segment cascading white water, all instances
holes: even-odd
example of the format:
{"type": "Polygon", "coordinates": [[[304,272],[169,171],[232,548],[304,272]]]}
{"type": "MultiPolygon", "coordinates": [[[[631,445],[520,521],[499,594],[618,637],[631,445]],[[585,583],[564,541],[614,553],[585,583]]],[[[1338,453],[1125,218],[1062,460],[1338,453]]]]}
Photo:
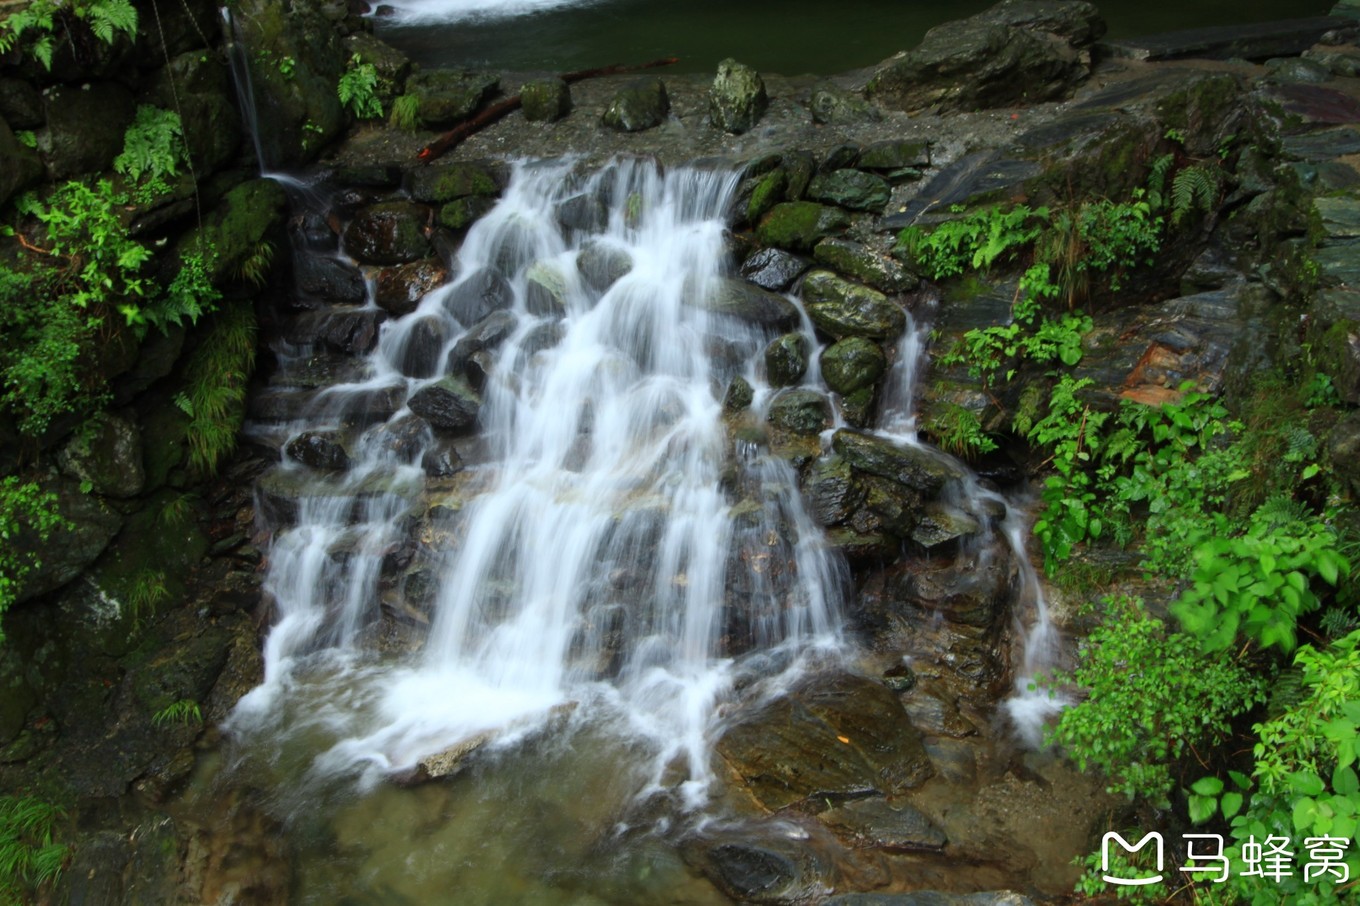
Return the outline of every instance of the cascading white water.
{"type": "MultiPolygon", "coordinates": [[[[1044,588],[1025,548],[1028,528],[1023,511],[994,490],[982,486],[965,464],[932,447],[932,454],[955,464],[961,477],[950,491],[953,504],[977,519],[987,533],[999,529],[1010,550],[1020,576],[1013,605],[1017,613],[1031,607],[1034,621],[1019,628],[1022,635],[1022,664],[1014,682],[1014,691],[1002,705],[1020,738],[1033,749],[1042,746],[1044,723],[1071,702],[1046,688],[1031,688],[1042,675],[1052,670],[1058,663],[1060,636],[1052,622],[1044,588]],[[989,512],[1005,513],[996,527],[989,512]]],[[[918,322],[909,312],[906,329],[899,341],[892,369],[885,383],[879,421],[879,434],[903,445],[922,447],[917,426],[917,386],[927,361],[931,325],[924,317],[918,322]]]]}
{"type": "MultiPolygon", "coordinates": [[[[469,232],[459,255],[460,280],[427,295],[414,313],[385,325],[362,382],[335,388],[322,398],[350,412],[344,401],[395,386],[407,397],[438,379],[404,377],[415,332],[438,325],[446,338],[438,362],[475,326],[458,320],[466,289],[493,271],[508,280],[515,326],[494,354],[479,410],[485,459],[463,479],[447,519],[432,526],[438,586],[424,649],[404,663],[376,665],[355,651],[361,628],[374,617],[383,558],[401,539],[416,502],[437,503],[453,493],[447,483],[427,482],[416,462],[438,439],[422,426],[414,444],[392,442],[409,434],[412,417],[405,408],[350,443],[354,464],[346,474],[305,490],[293,527],[277,534],[266,583],[279,615],[266,647],[267,682],[242,701],[233,723],[240,732],[321,726],[338,741],[316,764],[324,771],[361,772],[370,780],[412,767],[423,757],[489,733],[504,741],[568,705],[597,711],[651,747],[650,783],[677,776],[687,805],[701,803],[710,779],[708,737],[718,705],[733,694],[733,658],[745,651],[780,652],[785,665],[805,651],[837,649],[843,566],[804,511],[790,466],[765,454],[733,456],[719,400],[729,380],[770,338],[760,330],[704,310],[721,276],[724,213],[737,183],[733,174],[690,169],[661,173],[652,163],[624,161],[582,182],[567,164],[519,165],[502,201],[469,232]],[[558,203],[577,192],[601,201],[611,213],[599,232],[567,232],[557,222],[558,203]],[[527,286],[530,267],[558,275],[564,312],[532,315],[527,286]],[[587,246],[632,265],[602,292],[577,271],[587,246]]],[[[344,427],[344,418],[320,412],[299,428],[344,427]]]]}

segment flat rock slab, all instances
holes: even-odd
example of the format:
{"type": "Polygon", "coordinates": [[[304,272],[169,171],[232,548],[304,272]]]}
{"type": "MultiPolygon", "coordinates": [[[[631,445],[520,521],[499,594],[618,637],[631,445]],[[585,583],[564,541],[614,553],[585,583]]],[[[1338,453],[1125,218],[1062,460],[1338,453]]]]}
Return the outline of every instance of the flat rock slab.
{"type": "Polygon", "coordinates": [[[1355,30],[1356,22],[1347,18],[1329,16],[1236,25],[1218,26],[1163,33],[1102,43],[1101,48],[1111,56],[1150,61],[1186,59],[1206,59],[1225,60],[1235,58],[1261,60],[1272,57],[1296,55],[1318,43],[1326,33],[1339,29],[1355,30]]]}
{"type": "Polygon", "coordinates": [[[947,836],[924,814],[906,803],[892,803],[882,797],[853,801],[821,813],[819,819],[841,835],[849,838],[850,842],[893,851],[940,851],[947,843],[947,836]]]}
{"type": "Polygon", "coordinates": [[[1282,142],[1285,154],[1307,161],[1323,161],[1360,152],[1360,130],[1352,126],[1338,126],[1338,127],[1285,137],[1282,142]]]}
{"type": "Polygon", "coordinates": [[[719,753],[762,805],[774,811],[810,798],[849,799],[878,795],[894,796],[919,785],[935,773],[920,738],[895,693],[876,681],[849,674],[813,678],[785,697],[777,699],[729,726],[716,746],[719,753]]]}
{"type": "Polygon", "coordinates": [[[1310,84],[1284,84],[1269,87],[1262,92],[1265,98],[1278,102],[1287,114],[1308,126],[1327,125],[1340,125],[1360,122],[1360,102],[1350,95],[1334,89],[1310,84]]]}
{"type": "Polygon", "coordinates": [[[926,225],[955,217],[949,210],[955,205],[969,206],[1015,194],[1025,182],[1043,172],[1041,165],[1033,161],[1009,158],[996,151],[987,150],[966,155],[937,173],[907,205],[905,210],[882,219],[881,228],[885,230],[899,229],[915,224],[926,225]]]}

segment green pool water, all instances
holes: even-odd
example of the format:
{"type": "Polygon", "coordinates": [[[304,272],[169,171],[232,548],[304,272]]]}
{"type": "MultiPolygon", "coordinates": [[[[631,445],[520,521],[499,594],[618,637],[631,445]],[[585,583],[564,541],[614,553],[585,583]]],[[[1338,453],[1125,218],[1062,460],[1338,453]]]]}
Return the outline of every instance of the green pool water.
{"type": "MultiPolygon", "coordinates": [[[[682,60],[672,71],[708,72],[729,55],[766,72],[829,74],[869,66],[897,52],[915,46],[929,28],[946,20],[966,17],[991,5],[989,0],[958,0],[949,3],[914,0],[744,0],[595,0],[515,16],[403,25],[393,19],[378,19],[378,34],[425,66],[460,66],[518,71],[566,71],[677,56],[682,60]]],[[[1130,36],[1194,27],[1326,15],[1333,0],[1109,0],[1098,4],[1113,36],[1130,36]]]]}

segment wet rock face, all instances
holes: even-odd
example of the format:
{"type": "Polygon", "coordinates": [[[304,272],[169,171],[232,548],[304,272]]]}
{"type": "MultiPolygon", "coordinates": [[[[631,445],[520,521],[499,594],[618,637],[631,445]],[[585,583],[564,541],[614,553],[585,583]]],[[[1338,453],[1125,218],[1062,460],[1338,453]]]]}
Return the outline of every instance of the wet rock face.
{"type": "Polygon", "coordinates": [[[966,111],[1056,99],[1067,96],[1088,73],[1090,62],[1088,49],[1104,32],[1104,25],[1094,5],[1076,0],[1007,0],[969,19],[946,23],[930,30],[917,48],[885,63],[868,83],[866,93],[878,104],[900,110],[966,111]]]}
{"type": "Polygon", "coordinates": [[[850,337],[831,345],[824,350],[821,357],[822,374],[828,386],[838,393],[849,394],[866,387],[871,387],[885,373],[887,366],[886,357],[877,344],[863,337],[850,337]]]}
{"type": "Polygon", "coordinates": [[[710,121],[715,127],[734,134],[744,133],[754,127],[768,107],[768,98],[763,80],[754,69],[729,58],[720,63],[710,93],[710,121]]]}
{"type": "Polygon", "coordinates": [[[623,132],[637,132],[652,128],[663,123],[670,109],[670,102],[663,82],[657,78],[644,78],[634,80],[618,91],[603,114],[602,121],[605,126],[623,132]]]}
{"type": "Polygon", "coordinates": [[[407,401],[412,412],[425,419],[438,432],[454,435],[470,434],[475,430],[481,402],[479,397],[464,380],[450,375],[416,393],[407,401]]]}
{"type": "Polygon", "coordinates": [[[444,308],[462,324],[469,325],[477,323],[493,312],[509,307],[513,299],[513,292],[508,282],[501,274],[494,270],[486,269],[474,273],[454,287],[444,299],[444,308]]]}
{"type": "Polygon", "coordinates": [[[817,175],[810,183],[807,190],[808,197],[814,200],[834,204],[847,209],[875,212],[882,212],[890,197],[891,189],[886,180],[878,176],[859,170],[847,168],[817,175]]]}
{"type": "Polygon", "coordinates": [[[740,274],[749,282],[764,289],[777,292],[787,289],[810,265],[807,259],[776,248],[766,248],[752,254],[740,265],[740,274]]]}
{"type": "Polygon", "coordinates": [[[448,272],[444,265],[432,259],[426,259],[379,271],[375,283],[375,302],[394,317],[399,317],[414,311],[423,296],[447,280],[448,272]]]}
{"type": "Polygon", "coordinates": [[[776,330],[790,330],[798,324],[798,313],[796,307],[782,296],[765,290],[741,280],[720,279],[707,297],[694,300],[699,306],[712,313],[730,316],[749,324],[776,330]]]}
{"type": "Polygon", "coordinates": [[[419,102],[418,116],[429,127],[448,127],[471,116],[499,88],[499,79],[491,74],[455,70],[435,69],[416,74],[407,81],[407,91],[417,96],[419,102]]]}
{"type": "Polygon", "coordinates": [[[795,385],[801,380],[807,369],[808,344],[802,333],[789,333],[776,338],[767,346],[764,356],[767,379],[772,386],[779,387],[795,385]]]}
{"type": "Polygon", "coordinates": [[[363,275],[355,267],[337,258],[314,255],[300,255],[295,262],[294,275],[297,291],[302,295],[323,303],[358,304],[364,302],[366,291],[363,275]]]}
{"type": "Polygon", "coordinates": [[[847,673],[811,679],[794,691],[728,727],[717,744],[718,753],[764,807],[774,811],[810,799],[846,800],[876,794],[894,797],[922,784],[935,773],[917,732],[892,690],[871,680],[847,673]]]}
{"type": "Polygon", "coordinates": [[[361,261],[383,265],[396,265],[411,262],[429,256],[430,248],[425,230],[430,218],[429,209],[421,205],[398,201],[375,204],[361,210],[345,231],[344,240],[346,250],[361,261]]]}
{"type": "Polygon", "coordinates": [[[58,462],[64,473],[77,481],[88,484],[94,492],[108,497],[128,498],[141,493],[145,484],[141,434],[135,423],[118,415],[107,413],[98,417],[59,453],[58,462]]]}
{"type": "Polygon", "coordinates": [[[291,458],[311,468],[323,471],[343,471],[349,468],[350,459],[340,442],[337,432],[305,432],[286,443],[285,453],[291,458]]]}

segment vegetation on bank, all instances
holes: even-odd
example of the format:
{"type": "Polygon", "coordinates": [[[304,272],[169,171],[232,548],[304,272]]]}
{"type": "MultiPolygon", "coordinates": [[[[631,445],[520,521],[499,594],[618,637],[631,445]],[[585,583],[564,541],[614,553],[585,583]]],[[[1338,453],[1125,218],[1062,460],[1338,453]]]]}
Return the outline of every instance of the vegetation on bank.
{"type": "MultiPolygon", "coordinates": [[[[1059,210],[1013,206],[979,210],[930,231],[905,230],[899,244],[932,278],[946,279],[1003,265],[1021,272],[1010,324],[969,330],[942,358],[993,387],[1023,372],[1030,380],[1009,428],[1043,460],[1042,510],[1034,526],[1049,576],[1073,593],[1088,595],[1087,615],[1094,623],[1073,670],[1041,680],[1048,688],[1078,691],[1081,701],[1064,711],[1049,735],[1080,767],[1097,769],[1135,805],[1140,828],[1113,828],[1134,842],[1150,830],[1221,834],[1231,869],[1223,882],[1170,870],[1171,883],[1115,888],[1102,880],[1101,853],[1090,856],[1080,891],[1152,903],[1177,895],[1215,903],[1342,903],[1352,897],[1360,871],[1360,852],[1352,845],[1341,858],[1351,880],[1340,882],[1341,870],[1305,880],[1301,871],[1269,881],[1243,872],[1261,865],[1261,843],[1285,840],[1299,850],[1305,838],[1354,838],[1360,802],[1356,763],[1360,748],[1360,618],[1351,570],[1360,547],[1360,523],[1344,480],[1333,472],[1320,439],[1343,411],[1329,377],[1308,355],[1255,377],[1253,386],[1228,401],[1182,385],[1171,401],[1157,406],[1126,400],[1112,410],[1089,396],[1090,380],[1074,376],[1092,321],[1080,312],[1096,283],[1116,299],[1123,279],[1150,263],[1164,243],[1182,241],[1193,219],[1217,205],[1218,179],[1212,163],[1174,169],[1171,155],[1154,160],[1147,186],[1127,201],[1094,200],[1059,210]],[[1137,552],[1135,576],[1089,568],[1102,548],[1137,552]],[[1144,596],[1098,595],[1114,579],[1136,580],[1144,596]]],[[[973,414],[971,426],[952,428],[955,449],[978,455],[996,443],[973,414]]],[[[1147,876],[1150,847],[1115,867],[1127,877],[1147,876]]]]}

